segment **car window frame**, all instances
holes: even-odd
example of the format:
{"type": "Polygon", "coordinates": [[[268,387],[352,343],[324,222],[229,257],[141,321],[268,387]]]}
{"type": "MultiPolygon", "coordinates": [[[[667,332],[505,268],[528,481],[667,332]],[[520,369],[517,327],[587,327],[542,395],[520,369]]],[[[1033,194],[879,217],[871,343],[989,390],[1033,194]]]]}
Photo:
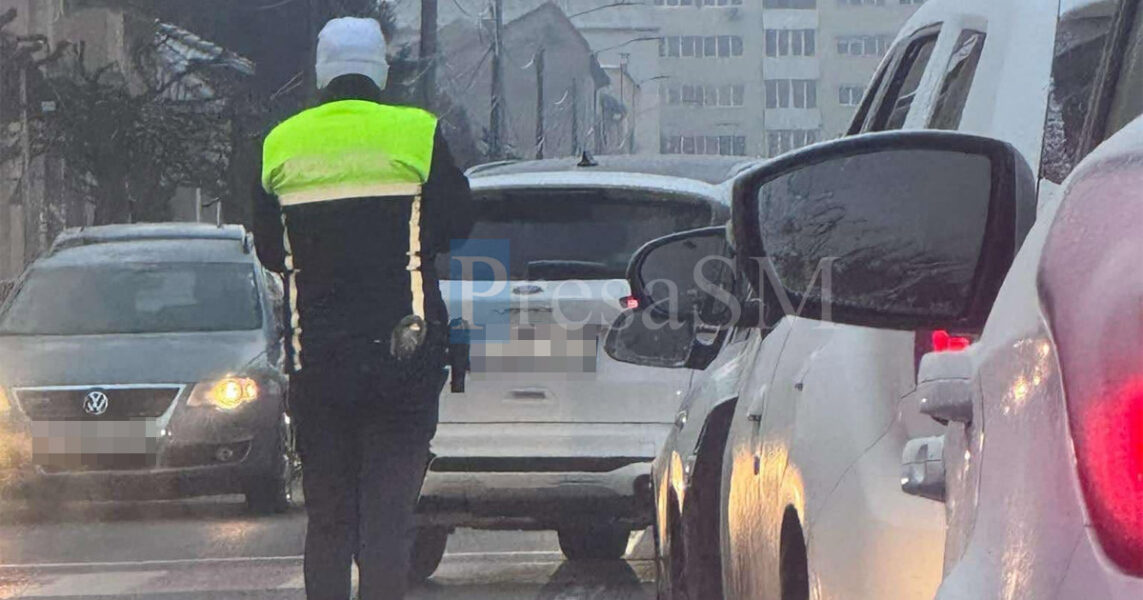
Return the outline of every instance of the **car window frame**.
{"type": "MultiPolygon", "coordinates": [[[[917,55],[926,44],[931,44],[932,50],[924,66],[918,85],[919,90],[925,74],[932,65],[944,23],[934,25],[918,30],[904,43],[892,69],[892,76],[885,81],[875,103],[878,108],[871,112],[861,132],[875,132],[901,130],[903,127],[888,129],[886,126],[900,97],[899,91],[913,70],[917,55]],[[887,101],[891,93],[896,94],[891,105],[887,101]],[[914,59],[905,64],[910,57],[914,59]]],[[[906,122],[909,115],[917,104],[911,103],[906,116],[906,122]]]]}
{"type": "Polygon", "coordinates": [[[944,22],[937,22],[915,30],[908,36],[890,48],[883,63],[872,80],[870,86],[861,102],[848,131],[846,135],[854,135],[874,131],[873,124],[884,109],[885,97],[892,84],[899,76],[906,75],[900,72],[901,64],[910,50],[923,40],[932,37],[934,42],[938,42],[944,26],[944,22]]]}
{"type": "Polygon", "coordinates": [[[988,42],[988,33],[980,29],[965,27],[960,30],[944,68],[940,83],[932,100],[932,109],[927,119],[926,128],[953,131],[959,130],[964,116],[964,110],[972,94],[984,49],[988,42]],[[944,104],[955,76],[961,77],[964,72],[963,67],[971,64],[971,75],[968,80],[963,99],[959,106],[955,123],[950,127],[937,127],[937,119],[940,111],[950,105],[944,104]],[[970,40],[970,36],[977,41],[969,56],[954,64],[958,51],[970,40]],[[953,69],[959,69],[954,74],[953,69]]]}

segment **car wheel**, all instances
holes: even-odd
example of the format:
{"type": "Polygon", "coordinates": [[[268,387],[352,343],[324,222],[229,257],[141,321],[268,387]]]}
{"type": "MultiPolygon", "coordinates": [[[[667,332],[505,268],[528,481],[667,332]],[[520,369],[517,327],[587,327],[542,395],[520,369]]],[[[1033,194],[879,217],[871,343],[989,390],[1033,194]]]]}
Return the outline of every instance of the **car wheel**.
{"type": "Polygon", "coordinates": [[[423,582],[430,578],[439,566],[444,556],[448,538],[450,533],[448,528],[442,527],[418,527],[412,551],[409,580],[415,583],[423,582]]]}
{"type": "Polygon", "coordinates": [[[558,529],[558,540],[561,551],[568,560],[620,560],[625,554],[631,531],[628,528],[616,525],[568,529],[558,529]]]}
{"type": "Polygon", "coordinates": [[[299,468],[294,447],[292,429],[284,418],[274,452],[275,458],[274,464],[267,474],[256,477],[248,483],[244,493],[248,510],[256,514],[277,514],[285,512],[293,506],[294,489],[299,468]]]}

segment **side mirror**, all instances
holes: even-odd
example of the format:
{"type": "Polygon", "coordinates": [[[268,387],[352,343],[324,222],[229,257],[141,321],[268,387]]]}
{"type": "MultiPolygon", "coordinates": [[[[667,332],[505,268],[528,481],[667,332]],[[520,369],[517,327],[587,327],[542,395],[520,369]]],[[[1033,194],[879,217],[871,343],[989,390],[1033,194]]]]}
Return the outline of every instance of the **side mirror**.
{"type": "Polygon", "coordinates": [[[620,315],[608,330],[605,341],[605,351],[615,360],[636,365],[667,368],[687,368],[696,337],[692,322],[674,320],[645,308],[626,311],[620,315]]]}
{"type": "Polygon", "coordinates": [[[638,306],[648,309],[661,318],[680,321],[698,321],[709,324],[727,324],[741,308],[733,294],[736,278],[736,269],[727,235],[727,227],[708,227],[665,236],[652,241],[642,247],[633,257],[629,265],[627,276],[634,298],[638,299],[638,306]]]}
{"type": "Polygon", "coordinates": [[[739,176],[735,183],[734,223],[740,263],[757,290],[788,312],[797,306],[800,316],[857,325],[909,330],[925,328],[976,331],[982,328],[1016,252],[1030,225],[1026,217],[1035,211],[1034,180],[1031,169],[1015,148],[1001,141],[953,132],[910,131],[862,135],[817,145],[764,164],[739,176]]]}

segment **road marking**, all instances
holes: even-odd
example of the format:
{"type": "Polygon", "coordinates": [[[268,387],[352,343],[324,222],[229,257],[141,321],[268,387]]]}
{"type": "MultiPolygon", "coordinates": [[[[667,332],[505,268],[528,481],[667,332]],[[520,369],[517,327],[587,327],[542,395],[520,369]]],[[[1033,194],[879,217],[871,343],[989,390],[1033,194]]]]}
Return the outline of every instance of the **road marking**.
{"type": "Polygon", "coordinates": [[[269,564],[302,562],[303,556],[260,557],[241,557],[190,559],[157,560],[122,562],[91,562],[8,564],[0,565],[0,573],[17,571],[81,571],[112,570],[135,571],[140,570],[233,564],[254,564],[258,563],[269,564]]]}
{"type": "MultiPolygon", "coordinates": [[[[171,569],[183,567],[199,567],[240,564],[285,564],[302,563],[305,558],[301,555],[285,556],[237,557],[109,562],[76,562],[9,564],[0,564],[0,573],[32,571],[87,571],[110,570],[136,571],[155,569],[171,569]]],[[[523,558],[563,560],[562,553],[554,551],[496,551],[494,552],[454,552],[445,554],[445,558],[468,560],[480,559],[497,560],[523,558]]],[[[633,548],[642,538],[642,534],[638,534],[629,544],[629,548],[633,548]]]]}
{"type": "Polygon", "coordinates": [[[108,596],[120,594],[132,590],[145,588],[147,584],[164,576],[166,571],[150,571],[119,574],[113,579],[101,573],[77,574],[41,584],[35,584],[23,594],[33,597],[51,597],[108,596]]]}

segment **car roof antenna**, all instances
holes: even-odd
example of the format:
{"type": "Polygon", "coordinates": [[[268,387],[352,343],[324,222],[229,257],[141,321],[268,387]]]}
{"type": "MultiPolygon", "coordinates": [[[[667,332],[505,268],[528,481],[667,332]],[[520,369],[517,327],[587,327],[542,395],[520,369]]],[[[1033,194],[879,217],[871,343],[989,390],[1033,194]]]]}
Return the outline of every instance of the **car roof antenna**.
{"type": "Polygon", "coordinates": [[[585,150],[582,154],[581,161],[576,165],[579,167],[595,167],[599,166],[598,164],[590,152],[585,150]]]}

